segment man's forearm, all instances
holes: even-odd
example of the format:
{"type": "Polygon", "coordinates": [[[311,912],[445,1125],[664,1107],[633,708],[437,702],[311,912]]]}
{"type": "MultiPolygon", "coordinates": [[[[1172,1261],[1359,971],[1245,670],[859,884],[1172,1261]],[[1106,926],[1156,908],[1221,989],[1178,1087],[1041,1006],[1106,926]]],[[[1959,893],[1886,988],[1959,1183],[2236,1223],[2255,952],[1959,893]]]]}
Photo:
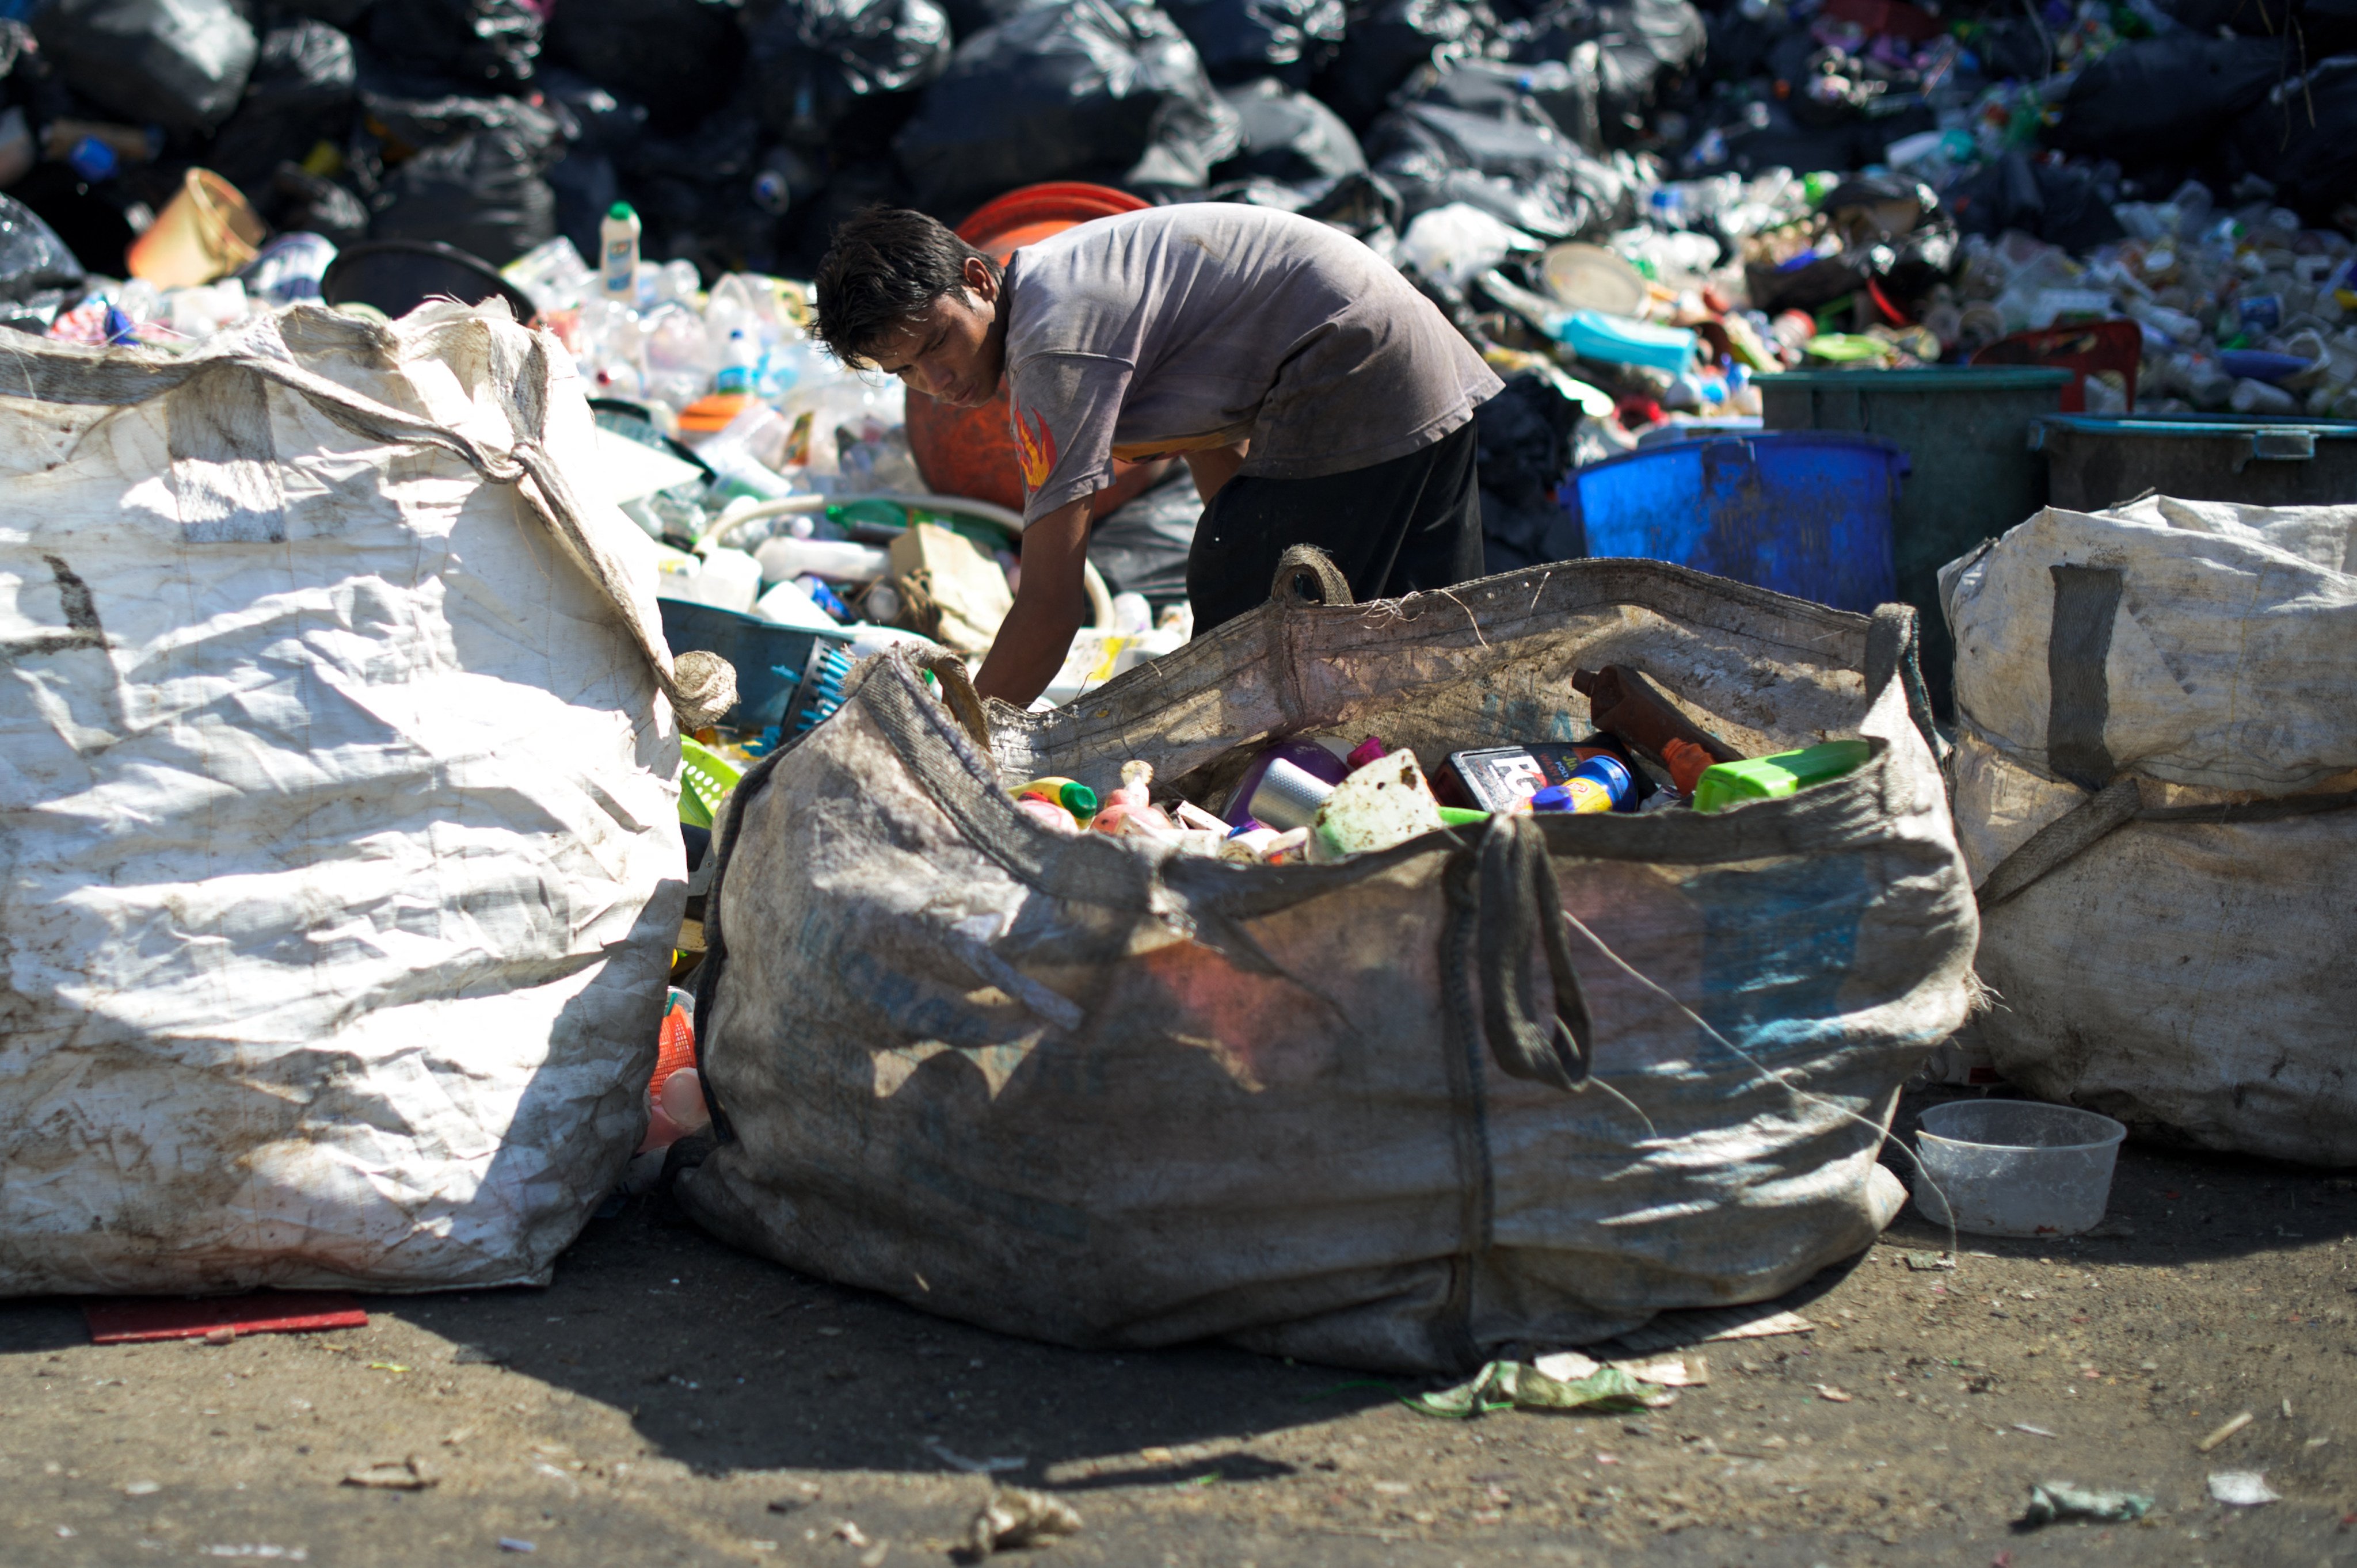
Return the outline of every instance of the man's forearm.
{"type": "Polygon", "coordinates": [[[1085,498],[1044,517],[1026,530],[1021,574],[1013,606],[974,680],[975,690],[984,697],[996,697],[1019,707],[1028,706],[1051,682],[1068,655],[1073,637],[1088,618],[1084,569],[1091,499],[1085,498]]]}

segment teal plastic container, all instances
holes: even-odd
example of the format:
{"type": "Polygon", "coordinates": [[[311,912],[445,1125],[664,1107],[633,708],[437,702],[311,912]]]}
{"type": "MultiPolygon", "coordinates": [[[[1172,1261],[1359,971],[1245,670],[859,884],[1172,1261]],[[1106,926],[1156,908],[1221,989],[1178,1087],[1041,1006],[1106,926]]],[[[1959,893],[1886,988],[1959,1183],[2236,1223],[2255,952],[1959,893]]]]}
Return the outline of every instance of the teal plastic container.
{"type": "Polygon", "coordinates": [[[2027,520],[2048,502],[2045,458],[2029,448],[2029,421],[2057,412],[2073,372],[2062,368],[1938,367],[1917,370],[1791,372],[1760,377],[1765,426],[1770,430],[1853,431],[1886,438],[1908,452],[1912,468],[1894,510],[1891,544],[1896,596],[1919,609],[1921,667],[1937,711],[1950,712],[1954,650],[1938,602],[1936,574],[1943,564],[2027,520]]]}
{"type": "Polygon", "coordinates": [[[2357,499],[2357,423],[2289,417],[2207,414],[2118,416],[2058,415],[2034,420],[2030,444],[2048,456],[2051,504],[2089,512],[2125,501],[2150,489],[2176,499],[2221,500],[2267,506],[2342,504],[2357,499]]]}

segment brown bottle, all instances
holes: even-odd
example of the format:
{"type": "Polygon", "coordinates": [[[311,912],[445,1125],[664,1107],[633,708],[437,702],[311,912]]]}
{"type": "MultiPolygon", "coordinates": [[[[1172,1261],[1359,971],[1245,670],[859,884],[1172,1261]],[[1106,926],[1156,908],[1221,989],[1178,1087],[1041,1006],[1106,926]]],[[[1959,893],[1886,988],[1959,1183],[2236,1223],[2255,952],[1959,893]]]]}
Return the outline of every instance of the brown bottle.
{"type": "Polygon", "coordinates": [[[1742,755],[1689,720],[1639,670],[1617,663],[1598,671],[1575,670],[1574,688],[1589,699],[1591,722],[1666,768],[1680,793],[1691,795],[1695,779],[1709,764],[1742,760],[1742,755]],[[1696,761],[1697,748],[1705,760],[1696,761]]]}

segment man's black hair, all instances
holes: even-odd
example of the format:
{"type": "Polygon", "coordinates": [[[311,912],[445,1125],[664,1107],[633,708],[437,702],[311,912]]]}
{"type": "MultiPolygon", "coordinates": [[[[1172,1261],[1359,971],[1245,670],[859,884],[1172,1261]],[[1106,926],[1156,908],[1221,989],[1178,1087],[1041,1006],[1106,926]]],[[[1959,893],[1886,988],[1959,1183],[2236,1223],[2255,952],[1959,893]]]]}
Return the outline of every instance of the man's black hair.
{"type": "Polygon", "coordinates": [[[864,363],[879,340],[898,324],[920,313],[938,298],[966,286],[964,263],[979,257],[997,278],[1002,274],[997,261],[969,244],[935,219],[913,210],[876,205],[856,214],[838,226],[816,274],[813,335],[838,361],[854,367],[864,363]]]}

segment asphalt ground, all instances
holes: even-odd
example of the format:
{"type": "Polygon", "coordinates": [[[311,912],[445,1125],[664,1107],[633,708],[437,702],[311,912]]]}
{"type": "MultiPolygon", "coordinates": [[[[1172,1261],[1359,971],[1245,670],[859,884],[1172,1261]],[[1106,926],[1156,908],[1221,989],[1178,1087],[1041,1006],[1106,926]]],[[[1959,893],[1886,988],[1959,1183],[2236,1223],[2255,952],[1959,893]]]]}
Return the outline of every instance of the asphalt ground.
{"type": "Polygon", "coordinates": [[[1637,1415],[1499,1413],[1458,1423],[1416,1414],[1399,1397],[1433,1387],[1200,1346],[1143,1354],[1069,1351],[973,1329],[721,1248],[651,1197],[590,1226],[545,1289],[370,1299],[367,1329],[109,1348],[91,1345],[77,1302],[0,1303],[0,1563],[36,1565],[243,1560],[339,1564],[947,1563],[996,1483],[1049,1491],[1081,1516],[1080,1532],[1023,1554],[1040,1563],[1167,1565],[1482,1564],[1700,1565],[2165,1563],[2238,1568],[2357,1566],[2357,1182],[2324,1174],[2129,1146],[2104,1229],[2074,1241],[1964,1240],[1953,1271],[1923,1267],[1947,1240],[1910,1211],[1877,1246],[1795,1296],[1813,1333],[1697,1346],[1709,1380],[1637,1415]],[[2141,1521],[2018,1527],[2032,1483],[2056,1480],[2153,1497],[2141,1521]],[[2257,1471],[2281,1501],[2232,1508],[2212,1498],[2212,1475],[2257,1471]],[[2245,1411],[2253,1419],[2207,1453],[2198,1442],[2245,1411]],[[414,1491],[350,1484],[352,1475],[407,1481],[414,1491]]]}

